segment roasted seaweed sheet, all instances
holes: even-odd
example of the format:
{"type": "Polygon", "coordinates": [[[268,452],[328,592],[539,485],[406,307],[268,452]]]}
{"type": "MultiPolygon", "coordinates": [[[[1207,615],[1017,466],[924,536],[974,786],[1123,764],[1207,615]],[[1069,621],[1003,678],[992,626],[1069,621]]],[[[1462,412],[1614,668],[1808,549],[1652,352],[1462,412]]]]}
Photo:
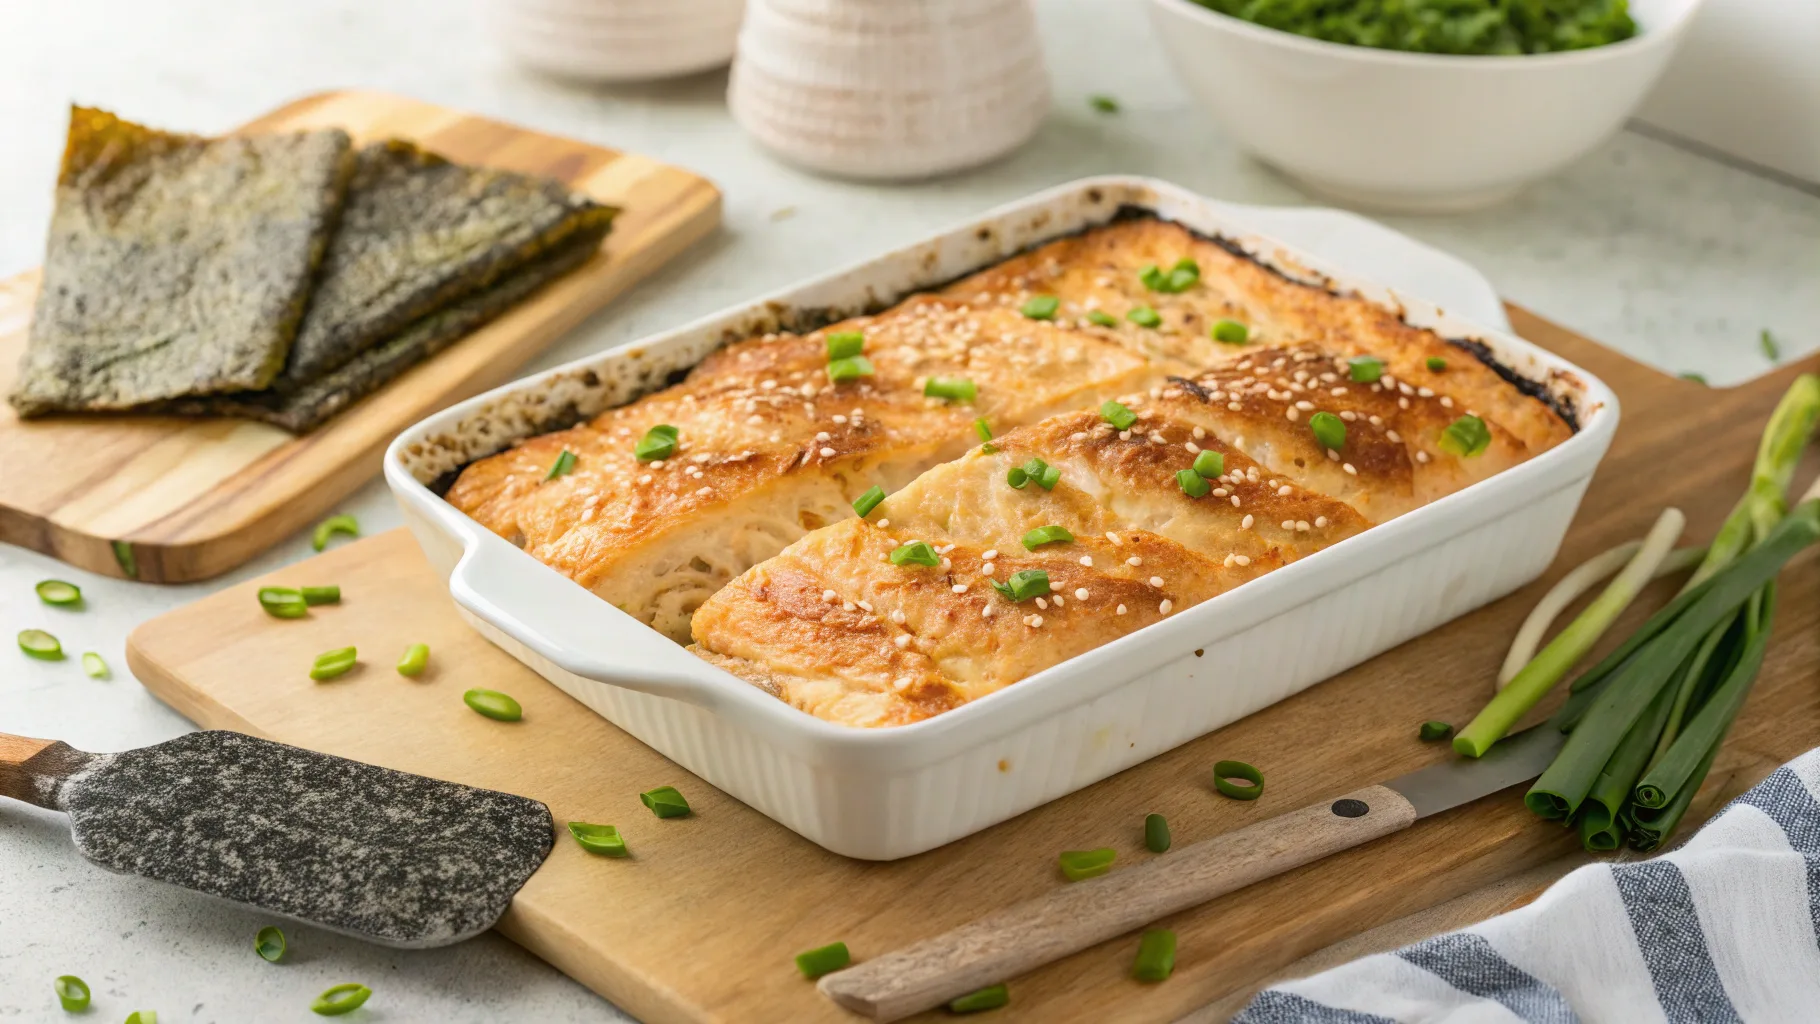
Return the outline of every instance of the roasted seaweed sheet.
{"type": "Polygon", "coordinates": [[[155,131],[91,108],[75,107],[59,180],[40,293],[12,404],[24,417],[60,411],[120,410],[179,396],[264,388],[283,368],[355,162],[348,134],[329,130],[211,139],[155,131]]]}
{"type": "Polygon", "coordinates": [[[298,387],[336,370],[362,352],[428,314],[487,287],[584,228],[607,225],[616,211],[570,192],[561,182],[502,170],[457,165],[402,140],[392,140],[363,147],[338,232],[330,242],[319,280],[281,379],[282,386],[298,387]]]}

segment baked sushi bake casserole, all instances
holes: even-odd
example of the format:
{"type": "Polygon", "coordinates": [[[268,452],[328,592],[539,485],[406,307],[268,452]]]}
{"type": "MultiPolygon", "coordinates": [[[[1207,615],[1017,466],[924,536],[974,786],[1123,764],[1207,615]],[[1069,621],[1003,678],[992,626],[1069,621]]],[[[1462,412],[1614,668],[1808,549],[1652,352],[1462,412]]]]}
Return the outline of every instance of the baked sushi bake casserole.
{"type": "Polygon", "coordinates": [[[1452,343],[1371,303],[1293,280],[1224,245],[1157,218],[1131,218],[1042,246],[942,288],[808,334],[769,334],[720,349],[677,384],[566,430],[534,437],[464,469],[446,499],[486,527],[705,658],[805,711],[838,724],[871,727],[919,721],[1004,687],[1537,455],[1572,436],[1573,423],[1466,343],[1452,343]]]}

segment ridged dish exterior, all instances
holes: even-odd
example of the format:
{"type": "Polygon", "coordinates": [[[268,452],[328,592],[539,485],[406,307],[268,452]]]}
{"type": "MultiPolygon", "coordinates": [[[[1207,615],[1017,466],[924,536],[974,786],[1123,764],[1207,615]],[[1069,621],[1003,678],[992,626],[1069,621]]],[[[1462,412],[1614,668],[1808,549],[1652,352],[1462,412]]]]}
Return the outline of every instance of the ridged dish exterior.
{"type": "Polygon", "coordinates": [[[783,159],[822,173],[869,179],[914,179],[953,171],[990,161],[1022,145],[1038,129],[1050,106],[1049,80],[1029,0],[931,0],[912,4],[888,0],[752,0],[743,26],[729,86],[729,106],[736,120],[758,141],[783,159]]]}
{"type": "Polygon", "coordinates": [[[820,845],[847,856],[883,860],[912,855],[980,830],[1224,726],[1511,591],[1538,576],[1553,558],[1618,420],[1615,396],[1584,372],[1509,335],[1481,328],[1337,271],[1242,230],[1197,196],[1145,179],[1113,178],[1064,185],[931,240],[664,335],[531,377],[440,413],[403,434],[387,453],[386,475],[431,563],[447,575],[463,617],[494,642],[596,712],[711,783],[820,845]],[[464,463],[548,426],[539,420],[557,408],[586,414],[660,387],[669,371],[692,365],[724,341],[777,326],[781,310],[861,309],[952,278],[1042,241],[1106,219],[1127,202],[1237,241],[1298,276],[1324,275],[1451,337],[1480,337],[1499,359],[1577,407],[1582,430],[1566,442],[1523,464],[1133,634],[928,721],[889,729],[851,730],[806,715],[694,657],[460,514],[423,485],[464,463]]]}
{"type": "Polygon", "coordinates": [[[490,34],[512,57],[531,68],[564,77],[599,82],[620,82],[667,78],[725,66],[733,57],[746,0],[486,0],[485,11],[490,34]]]}

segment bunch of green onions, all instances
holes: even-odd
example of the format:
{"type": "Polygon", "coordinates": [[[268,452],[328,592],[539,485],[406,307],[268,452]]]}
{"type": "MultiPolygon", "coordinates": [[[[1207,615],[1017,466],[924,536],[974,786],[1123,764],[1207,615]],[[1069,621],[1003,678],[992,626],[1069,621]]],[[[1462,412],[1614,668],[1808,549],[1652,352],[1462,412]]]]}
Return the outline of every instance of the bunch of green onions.
{"type": "MultiPolygon", "coordinates": [[[[1749,487],[1725,521],[1682,591],[1619,646],[1572,682],[1569,698],[1550,722],[1569,736],[1564,747],[1524,798],[1533,813],[1576,827],[1587,850],[1609,851],[1625,842],[1642,851],[1655,849],[1674,830],[1699,788],[1758,674],[1770,633],[1775,607],[1775,576],[1796,554],[1820,540],[1820,480],[1790,510],[1786,496],[1797,461],[1820,415],[1820,377],[1805,374],[1795,381],[1774,411],[1760,443],[1749,487]]],[[[1551,691],[1665,563],[1680,527],[1680,515],[1670,509],[1605,591],[1519,672],[1453,741],[1457,752],[1480,757],[1551,691]]]]}

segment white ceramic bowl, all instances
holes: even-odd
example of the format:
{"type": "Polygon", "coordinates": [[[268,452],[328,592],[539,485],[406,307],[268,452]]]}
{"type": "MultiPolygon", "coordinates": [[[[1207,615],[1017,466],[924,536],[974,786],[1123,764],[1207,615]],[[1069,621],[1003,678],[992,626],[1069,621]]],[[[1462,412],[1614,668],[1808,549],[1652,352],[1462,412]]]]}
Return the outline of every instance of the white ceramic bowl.
{"type": "Polygon", "coordinates": [[[620,82],[663,78],[694,73],[726,65],[732,59],[745,0],[485,0],[486,25],[493,40],[522,64],[549,74],[597,82],[620,82]]]}
{"type": "Polygon", "coordinates": [[[1456,56],[1397,52],[1330,43],[1266,28],[1211,11],[1188,0],[1150,0],[1150,12],[1157,37],[1190,90],[1235,142],[1316,192],[1356,205],[1393,210],[1443,212],[1489,205],[1574,161],[1616,132],[1659,77],[1701,0],[1630,0],[1639,35],[1623,42],[1588,50],[1527,56],[1456,56]]]}

